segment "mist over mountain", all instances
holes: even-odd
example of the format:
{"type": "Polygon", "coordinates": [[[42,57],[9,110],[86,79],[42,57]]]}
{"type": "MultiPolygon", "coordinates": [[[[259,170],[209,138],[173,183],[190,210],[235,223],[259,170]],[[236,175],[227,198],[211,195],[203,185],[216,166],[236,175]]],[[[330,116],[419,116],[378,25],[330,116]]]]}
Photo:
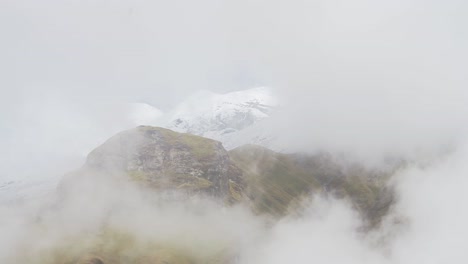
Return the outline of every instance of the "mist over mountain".
{"type": "MultiPolygon", "coordinates": [[[[61,231],[52,237],[46,236],[47,244],[25,254],[18,250],[22,247],[30,247],[26,241],[17,240],[4,260],[37,263],[94,263],[99,260],[105,263],[123,263],[145,261],[152,263],[237,263],[244,253],[230,238],[218,245],[224,239],[205,237],[205,229],[194,235],[208,248],[203,249],[196,245],[191,245],[193,237],[187,237],[188,246],[178,237],[184,234],[184,226],[176,224],[166,228],[182,233],[174,237],[137,237],[134,228],[141,224],[142,230],[153,230],[153,224],[144,224],[126,213],[136,209],[141,213],[154,213],[157,219],[163,211],[176,207],[191,219],[193,213],[202,217],[214,210],[231,211],[237,216],[239,210],[257,225],[264,221],[270,225],[288,218],[295,219],[306,213],[309,202],[322,199],[337,199],[349,204],[361,217],[360,232],[368,232],[379,227],[395,201],[394,192],[388,181],[389,171],[370,171],[356,164],[341,165],[326,155],[283,154],[258,146],[246,145],[227,152],[219,141],[157,127],[140,126],[117,134],[90,153],[82,167],[65,175],[52,197],[38,208],[38,218],[27,225],[28,233],[45,234],[76,225],[77,229],[67,235],[61,231]],[[65,244],[58,246],[56,239],[66,239],[62,236],[70,236],[65,244]]],[[[224,226],[226,221],[221,218],[217,225],[224,226]]]]}
{"type": "MultiPolygon", "coordinates": [[[[186,98],[181,98],[181,102],[165,113],[156,107],[143,103],[114,104],[104,107],[99,107],[94,114],[106,120],[114,119],[115,125],[101,132],[103,136],[101,140],[106,140],[104,134],[108,137],[122,129],[128,129],[137,125],[157,125],[177,131],[189,133],[221,141],[225,148],[230,149],[246,144],[262,144],[268,146],[273,140],[274,136],[261,123],[277,110],[278,102],[270,88],[265,87],[258,87],[245,90],[220,94],[207,91],[200,91],[186,98]]],[[[34,181],[24,180],[6,175],[0,179],[3,201],[37,195],[43,195],[51,191],[59,181],[61,175],[40,178],[34,181]]],[[[83,149],[82,158],[95,147],[91,143],[98,144],[97,140],[82,142],[91,147],[83,149]]],[[[80,122],[78,118],[71,122],[80,122]]]]}
{"type": "Polygon", "coordinates": [[[467,1],[403,0],[321,0],[301,1],[257,0],[103,1],[7,0],[0,2],[0,147],[0,263],[11,264],[226,264],[341,263],[360,264],[467,263],[468,209],[464,204],[468,199],[468,96],[466,72],[468,37],[467,1]]]}

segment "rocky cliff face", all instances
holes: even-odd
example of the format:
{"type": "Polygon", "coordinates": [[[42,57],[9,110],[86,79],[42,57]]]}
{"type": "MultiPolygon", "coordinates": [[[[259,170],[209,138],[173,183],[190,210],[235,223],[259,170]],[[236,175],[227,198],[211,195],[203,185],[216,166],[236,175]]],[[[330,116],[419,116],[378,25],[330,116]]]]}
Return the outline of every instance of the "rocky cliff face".
{"type": "Polygon", "coordinates": [[[227,152],[220,142],[213,140],[189,134],[179,133],[166,129],[156,127],[140,126],[140,127],[119,133],[91,152],[88,156],[85,167],[96,170],[121,173],[125,173],[133,180],[153,188],[166,191],[181,191],[191,194],[205,194],[232,202],[241,199],[243,185],[242,173],[232,162],[227,152]]]}

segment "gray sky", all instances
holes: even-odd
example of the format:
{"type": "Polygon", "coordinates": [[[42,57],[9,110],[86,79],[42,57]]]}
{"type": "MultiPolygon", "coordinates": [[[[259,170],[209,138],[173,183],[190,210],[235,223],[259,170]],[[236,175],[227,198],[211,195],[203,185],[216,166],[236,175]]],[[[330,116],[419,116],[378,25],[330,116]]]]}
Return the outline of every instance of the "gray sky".
{"type": "MultiPolygon", "coordinates": [[[[312,207],[311,215],[297,221],[281,221],[261,244],[249,236],[256,236],[248,226],[254,221],[241,212],[228,210],[206,216],[172,208],[164,214],[152,211],[137,199],[129,207],[143,210],[133,210],[120,220],[142,219],[154,224],[161,220],[168,224],[151,229],[175,237],[186,236],[188,230],[202,238],[218,236],[240,242],[239,234],[249,234],[248,246],[255,242],[251,263],[307,262],[313,259],[319,262],[394,263],[466,263],[466,246],[468,211],[459,203],[467,200],[468,175],[466,138],[468,127],[467,50],[468,44],[467,1],[463,0],[215,0],[127,0],[0,0],[0,179],[43,179],[52,175],[60,175],[80,165],[86,153],[122,127],[122,109],[115,109],[115,103],[144,101],[166,109],[193,91],[204,89],[220,92],[246,88],[258,84],[272,86],[283,103],[283,112],[272,121],[272,127],[289,146],[310,150],[322,149],[354,154],[369,163],[389,154],[422,161],[427,157],[434,163],[412,166],[399,172],[395,180],[400,196],[395,209],[396,222],[409,221],[408,229],[400,234],[389,228],[391,260],[369,249],[354,232],[356,218],[346,205],[312,207]],[[451,156],[436,155],[450,147],[455,148],[451,156]]],[[[0,259],[18,242],[43,241],[44,235],[28,239],[30,214],[3,212],[1,220],[0,259]]],[[[71,216],[82,216],[76,221],[52,221],[51,230],[80,230],[67,225],[82,225],[80,219],[93,221],[93,206],[83,208],[80,202],[94,203],[96,197],[79,194],[78,206],[70,206],[71,216]]],[[[134,227],[148,235],[145,225],[137,221],[134,227]]],[[[121,188],[113,188],[117,197],[122,197],[121,188]]]]}
{"type": "Polygon", "coordinates": [[[0,110],[2,142],[9,147],[2,149],[6,161],[16,160],[17,155],[30,159],[46,159],[47,155],[64,156],[64,152],[78,153],[83,145],[88,149],[104,139],[118,127],[118,113],[108,105],[117,102],[147,102],[165,110],[193,91],[205,89],[221,92],[251,87],[258,84],[272,86],[284,103],[284,114],[275,121],[277,130],[283,133],[288,144],[304,146],[309,149],[325,148],[341,151],[360,151],[369,156],[389,152],[400,154],[426,147],[430,148],[450,141],[462,135],[466,128],[467,104],[466,80],[467,42],[467,3],[461,0],[439,1],[327,0],[301,1],[257,0],[217,1],[213,0],[137,1],[2,0],[0,11],[0,73],[0,110]]]}
{"type": "MultiPolygon", "coordinates": [[[[1,86],[3,91],[21,98],[27,97],[30,91],[40,90],[44,93],[62,94],[67,97],[93,97],[99,100],[147,101],[165,109],[190,91],[201,89],[220,91],[245,88],[255,84],[268,84],[289,91],[293,89],[318,89],[317,78],[324,76],[338,80],[355,76],[356,86],[369,85],[362,78],[363,73],[371,79],[386,77],[387,89],[402,89],[391,85],[405,71],[410,70],[418,74],[445,74],[452,71],[454,75],[462,73],[467,41],[466,22],[466,4],[462,1],[374,1],[365,0],[349,1],[277,1],[254,0],[226,1],[205,0],[199,1],[127,1],[123,0],[109,1],[61,1],[3,0],[0,16],[0,28],[2,32],[0,68],[3,74],[1,86]],[[381,71],[390,72],[383,77],[381,71]]],[[[382,89],[381,83],[373,83],[373,89],[382,89]]],[[[334,85],[333,89],[339,89],[342,83],[334,85]]]]}
{"type": "Polygon", "coordinates": [[[166,107],[189,90],[206,89],[229,90],[243,82],[238,79],[246,79],[244,66],[230,55],[223,26],[218,23],[223,12],[222,7],[214,1],[203,1],[198,4],[188,1],[169,2],[161,1],[7,1],[1,3],[2,57],[1,68],[5,75],[2,82],[2,89],[14,91],[21,97],[30,90],[42,90],[46,93],[51,92],[58,92],[68,96],[85,97],[96,96],[99,100],[118,99],[127,101],[139,100],[148,101],[161,107],[166,107]]]}

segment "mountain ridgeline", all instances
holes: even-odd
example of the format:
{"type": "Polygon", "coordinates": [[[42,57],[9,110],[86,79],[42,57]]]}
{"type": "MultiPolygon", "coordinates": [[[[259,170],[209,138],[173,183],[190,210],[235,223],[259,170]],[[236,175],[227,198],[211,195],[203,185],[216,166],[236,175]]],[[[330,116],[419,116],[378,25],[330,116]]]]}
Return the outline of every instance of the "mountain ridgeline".
{"type": "MultiPolygon", "coordinates": [[[[106,174],[113,173],[124,174],[132,181],[160,192],[185,194],[185,196],[202,195],[212,197],[226,204],[245,203],[256,213],[278,218],[300,212],[301,206],[315,195],[328,196],[348,200],[361,215],[368,227],[376,226],[392,204],[394,198],[391,188],[387,187],[387,176],[381,172],[368,170],[358,165],[342,166],[329,155],[323,154],[310,155],[306,154],[283,154],[255,145],[245,145],[229,151],[225,150],[220,142],[210,139],[185,133],[180,133],[157,127],[141,126],[136,128],[119,133],[91,152],[82,171],[93,170],[106,174]]],[[[75,173],[74,177],[79,177],[81,173],[75,173]]]]}
{"type": "MultiPolygon", "coordinates": [[[[84,166],[65,177],[59,187],[60,202],[65,205],[74,192],[79,198],[77,207],[81,208],[87,202],[93,214],[92,207],[99,207],[101,197],[105,197],[112,188],[122,188],[111,184],[118,181],[132,182],[136,189],[162,196],[162,202],[169,204],[182,201],[193,201],[200,197],[215,201],[221,208],[240,205],[249,208],[254,214],[273,221],[286,217],[300,216],[310,200],[317,196],[330,197],[347,200],[356,209],[363,220],[362,230],[369,230],[377,227],[393,203],[394,197],[392,189],[387,186],[388,176],[381,172],[367,170],[357,165],[342,166],[329,155],[290,154],[278,153],[263,147],[252,145],[245,145],[227,152],[219,141],[157,127],[141,126],[136,128],[118,133],[90,153],[84,166]],[[87,184],[84,189],[77,187],[81,182],[87,184]],[[97,184],[105,178],[105,184],[97,184]]],[[[91,239],[77,238],[76,242],[64,243],[62,249],[56,249],[57,254],[47,254],[47,261],[41,261],[26,259],[27,263],[53,263],[88,264],[95,263],[118,264],[125,263],[178,264],[207,264],[236,263],[236,250],[217,242],[209,242],[208,245],[194,243],[195,250],[189,250],[171,242],[141,242],[125,230],[108,224],[112,217],[112,211],[102,213],[108,216],[100,225],[100,231],[90,233],[91,239]]],[[[120,196],[115,203],[111,203],[111,210],[119,212],[118,208],[124,206],[126,197],[123,188],[116,191],[120,196]]],[[[79,214],[86,214],[79,208],[79,214]]]]}

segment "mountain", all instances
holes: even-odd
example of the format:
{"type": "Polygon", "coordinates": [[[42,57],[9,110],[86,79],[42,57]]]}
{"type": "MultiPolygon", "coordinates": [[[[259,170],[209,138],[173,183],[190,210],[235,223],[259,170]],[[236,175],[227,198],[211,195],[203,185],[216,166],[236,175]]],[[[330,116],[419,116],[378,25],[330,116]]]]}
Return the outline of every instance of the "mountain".
{"type": "Polygon", "coordinates": [[[214,139],[222,142],[225,148],[231,149],[244,144],[261,144],[269,140],[270,136],[258,125],[269,117],[275,111],[278,106],[278,102],[269,88],[265,87],[259,87],[250,89],[221,94],[205,91],[200,91],[194,94],[179,104],[173,109],[162,116],[157,125],[176,131],[192,134],[214,139]],[[257,129],[250,129],[255,126],[257,129]]]}
{"type": "MultiPolygon", "coordinates": [[[[112,104],[105,104],[96,108],[94,115],[97,124],[93,124],[93,138],[87,141],[83,140],[83,148],[78,154],[74,153],[73,159],[84,158],[83,153],[89,152],[94,144],[121,130],[140,125],[154,125],[180,132],[188,133],[220,141],[227,150],[246,144],[255,144],[268,146],[273,137],[263,125],[270,115],[274,113],[278,106],[278,101],[273,95],[271,89],[264,87],[257,87],[251,89],[220,94],[207,91],[200,91],[187,98],[165,113],[154,106],[144,103],[112,104]],[[104,124],[101,128],[98,124],[104,124]]],[[[0,202],[42,196],[51,192],[55,187],[59,179],[58,175],[53,177],[43,173],[32,182],[31,176],[21,181],[15,176],[5,175],[0,178],[0,202]]]]}
{"type": "Polygon", "coordinates": [[[245,145],[229,151],[229,154],[234,163],[243,171],[243,178],[246,183],[245,195],[250,198],[252,209],[257,212],[280,217],[292,214],[300,213],[302,203],[317,194],[348,200],[351,204],[361,215],[365,223],[364,228],[372,228],[378,225],[388,211],[394,200],[393,190],[386,185],[390,172],[376,171],[367,169],[357,164],[346,164],[336,161],[332,156],[322,153],[312,155],[300,153],[290,154],[279,153],[263,147],[252,145],[245,145]]]}
{"type": "Polygon", "coordinates": [[[60,188],[74,188],[74,180],[78,180],[81,176],[90,172],[101,175],[109,175],[122,174],[132,181],[155,190],[168,194],[177,192],[189,195],[203,194],[230,203],[241,200],[243,183],[241,170],[237,168],[231,160],[228,153],[218,141],[190,134],[174,132],[165,128],[142,126],[133,129],[127,130],[117,134],[95,149],[88,156],[85,165],[78,171],[73,174],[63,183],[60,188]]]}
{"type": "MultiPolygon", "coordinates": [[[[192,251],[183,246],[192,238],[182,230],[181,242],[171,235],[169,240],[159,240],[155,243],[137,240],[135,236],[113,223],[125,214],[138,212],[135,208],[143,208],[144,216],[148,217],[146,210],[153,207],[140,206],[139,202],[145,201],[162,210],[183,205],[183,211],[193,210],[196,215],[203,211],[198,201],[207,197],[210,202],[214,201],[216,206],[209,209],[222,213],[226,207],[240,205],[265,219],[277,221],[285,217],[294,217],[301,214],[309,201],[317,196],[332,197],[348,201],[358,212],[364,220],[363,231],[377,227],[394,202],[393,190],[387,186],[388,174],[369,170],[354,164],[342,165],[327,154],[289,154],[279,153],[260,146],[246,145],[227,151],[218,141],[186,133],[181,133],[158,127],[140,126],[117,134],[91,152],[82,168],[65,176],[58,188],[58,201],[52,206],[57,210],[63,210],[81,223],[85,221],[98,222],[95,228],[76,237],[67,238],[57,249],[46,249],[40,257],[48,260],[31,262],[27,254],[19,253],[26,260],[19,263],[166,263],[183,264],[187,263],[202,264],[236,263],[238,254],[235,247],[231,248],[202,236],[194,239],[192,251]],[[141,194],[145,199],[139,200],[141,194]]],[[[53,210],[45,207],[45,218],[37,217],[38,228],[44,232],[42,223],[53,210]]],[[[145,220],[151,222],[157,222],[160,215],[156,213],[145,220]]],[[[152,233],[143,226],[141,230],[152,233]]],[[[137,225],[146,223],[137,221],[137,225]]],[[[71,219],[64,218],[65,223],[71,219]]]]}
{"type": "Polygon", "coordinates": [[[275,218],[299,212],[302,202],[317,194],[326,195],[348,200],[361,214],[370,227],[378,224],[393,202],[393,194],[386,184],[388,174],[383,172],[369,170],[356,164],[342,165],[327,154],[288,154],[278,153],[266,148],[254,145],[245,145],[227,152],[219,141],[185,133],[181,133],[158,127],[140,126],[139,127],[121,132],[111,138],[90,153],[84,166],[61,184],[61,188],[74,188],[73,179],[77,179],[90,172],[106,175],[122,175],[132,181],[161,193],[182,193],[187,197],[202,194],[230,204],[239,202],[246,203],[255,213],[268,215],[275,218]]]}

